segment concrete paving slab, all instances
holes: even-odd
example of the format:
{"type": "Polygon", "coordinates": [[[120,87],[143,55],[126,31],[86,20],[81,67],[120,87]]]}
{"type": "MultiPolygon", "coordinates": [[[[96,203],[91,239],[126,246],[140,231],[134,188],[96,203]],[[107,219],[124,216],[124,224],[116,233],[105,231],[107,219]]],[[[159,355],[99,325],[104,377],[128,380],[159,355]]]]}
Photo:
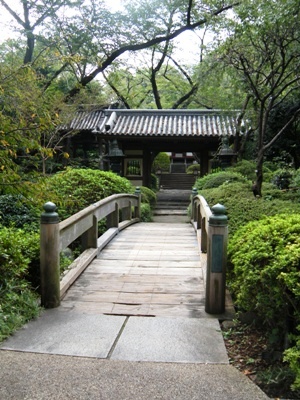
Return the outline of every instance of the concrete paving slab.
{"type": "Polygon", "coordinates": [[[4,351],[0,351],[0,400],[7,400],[148,400],[265,400],[269,399],[250,379],[230,365],[202,364],[147,363],[107,360],[91,358],[61,356],[4,351]]]}
{"type": "Polygon", "coordinates": [[[120,338],[112,354],[112,359],[134,361],[170,362],[185,363],[222,363],[227,364],[229,361],[218,321],[219,320],[206,318],[199,319],[177,318],[154,318],[130,317],[120,338]]]}
{"type": "Polygon", "coordinates": [[[85,314],[72,311],[63,310],[60,308],[45,311],[37,320],[31,321],[2,344],[1,349],[10,350],[61,355],[78,356],[106,358],[124,323],[126,317],[118,316],[109,316],[93,314],[85,314]]]}

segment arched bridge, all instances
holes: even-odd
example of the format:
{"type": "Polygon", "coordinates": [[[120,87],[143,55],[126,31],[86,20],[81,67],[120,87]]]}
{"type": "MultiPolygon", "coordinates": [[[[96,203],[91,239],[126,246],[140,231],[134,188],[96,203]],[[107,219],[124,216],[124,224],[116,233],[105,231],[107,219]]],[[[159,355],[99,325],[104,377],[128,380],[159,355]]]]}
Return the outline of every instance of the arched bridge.
{"type": "Polygon", "coordinates": [[[111,196],[94,204],[60,223],[54,203],[47,203],[41,218],[41,284],[42,304],[47,308],[57,307],[101,314],[133,316],[152,316],[201,318],[209,314],[224,318],[231,314],[231,305],[225,289],[227,230],[227,220],[222,206],[218,205],[210,209],[203,197],[194,192],[191,196],[192,219],[190,223],[140,223],[140,194],[138,190],[135,195],[129,194],[119,194],[111,196]],[[72,264],[62,279],[59,272],[59,253],[80,237],[83,251],[72,264]],[[107,231],[98,238],[98,221],[106,219],[107,231]]]}

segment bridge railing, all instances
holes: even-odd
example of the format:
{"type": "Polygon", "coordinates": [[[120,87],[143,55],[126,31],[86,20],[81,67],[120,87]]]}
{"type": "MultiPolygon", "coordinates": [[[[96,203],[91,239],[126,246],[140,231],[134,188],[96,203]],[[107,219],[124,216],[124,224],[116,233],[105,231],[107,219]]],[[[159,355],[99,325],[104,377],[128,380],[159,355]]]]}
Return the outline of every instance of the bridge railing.
{"type": "Polygon", "coordinates": [[[203,196],[197,195],[197,191],[193,191],[191,204],[192,208],[192,223],[197,234],[201,252],[207,254],[207,265],[205,281],[205,288],[206,292],[205,303],[205,311],[211,314],[222,314],[225,310],[226,286],[227,243],[228,241],[228,228],[227,217],[225,214],[226,209],[223,205],[218,204],[210,208],[203,196]]]}
{"type": "Polygon", "coordinates": [[[67,290],[82,272],[114,236],[120,231],[130,225],[140,221],[140,207],[141,199],[139,194],[134,195],[130,194],[115,194],[99,201],[91,205],[59,223],[59,217],[56,211],[56,205],[50,202],[44,204],[44,211],[41,217],[40,259],[41,281],[41,301],[43,306],[47,308],[53,308],[59,306],[60,300],[67,290]],[[81,254],[72,263],[69,267],[68,271],[61,281],[60,276],[60,253],[78,238],[81,238],[81,254]],[[106,217],[106,224],[107,228],[106,232],[99,237],[98,232],[98,222],[106,217]]]}

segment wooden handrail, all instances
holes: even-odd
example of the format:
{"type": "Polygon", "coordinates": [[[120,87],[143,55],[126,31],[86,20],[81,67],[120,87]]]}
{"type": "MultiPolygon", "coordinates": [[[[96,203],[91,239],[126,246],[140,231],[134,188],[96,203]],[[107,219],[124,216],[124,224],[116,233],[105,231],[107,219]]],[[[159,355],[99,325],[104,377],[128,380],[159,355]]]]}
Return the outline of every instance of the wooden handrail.
{"type": "Polygon", "coordinates": [[[191,221],[197,234],[198,241],[200,242],[200,248],[202,253],[207,253],[205,284],[206,289],[205,306],[205,311],[211,314],[222,314],[225,310],[225,297],[227,253],[228,230],[227,217],[225,214],[226,208],[220,204],[215,205],[210,209],[204,197],[193,192],[191,204],[192,208],[192,216],[191,221]]]}
{"type": "Polygon", "coordinates": [[[111,239],[120,231],[130,225],[140,221],[140,210],[141,196],[130,194],[114,194],[89,206],[61,222],[59,222],[55,204],[49,202],[44,205],[44,212],[41,217],[41,235],[40,258],[41,280],[41,299],[42,305],[46,308],[51,308],[59,306],[61,298],[81,273],[100,252],[111,239]],[[76,258],[70,266],[67,274],[60,281],[60,252],[66,248],[78,238],[81,238],[82,250],[81,254],[76,258]],[[106,217],[107,219],[107,231],[98,238],[98,222],[106,217]]]}
{"type": "Polygon", "coordinates": [[[207,251],[207,238],[209,227],[208,221],[212,214],[212,212],[204,197],[201,195],[197,195],[192,198],[192,222],[196,231],[200,229],[201,231],[200,242],[200,246],[201,252],[206,253],[207,251]]]}

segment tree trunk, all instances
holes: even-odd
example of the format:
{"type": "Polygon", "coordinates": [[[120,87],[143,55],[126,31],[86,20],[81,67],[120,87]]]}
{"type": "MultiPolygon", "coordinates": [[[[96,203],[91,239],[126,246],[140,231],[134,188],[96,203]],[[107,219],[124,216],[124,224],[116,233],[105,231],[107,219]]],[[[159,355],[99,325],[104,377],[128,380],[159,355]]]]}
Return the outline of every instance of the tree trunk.
{"type": "Polygon", "coordinates": [[[261,197],[262,196],[262,192],[263,174],[263,160],[264,156],[263,149],[260,149],[258,155],[256,166],[256,179],[255,186],[256,184],[257,195],[261,197]]]}
{"type": "Polygon", "coordinates": [[[35,38],[33,33],[30,29],[27,33],[27,43],[26,52],[24,57],[24,61],[23,61],[25,65],[32,62],[33,54],[35,43],[35,38]]]}

